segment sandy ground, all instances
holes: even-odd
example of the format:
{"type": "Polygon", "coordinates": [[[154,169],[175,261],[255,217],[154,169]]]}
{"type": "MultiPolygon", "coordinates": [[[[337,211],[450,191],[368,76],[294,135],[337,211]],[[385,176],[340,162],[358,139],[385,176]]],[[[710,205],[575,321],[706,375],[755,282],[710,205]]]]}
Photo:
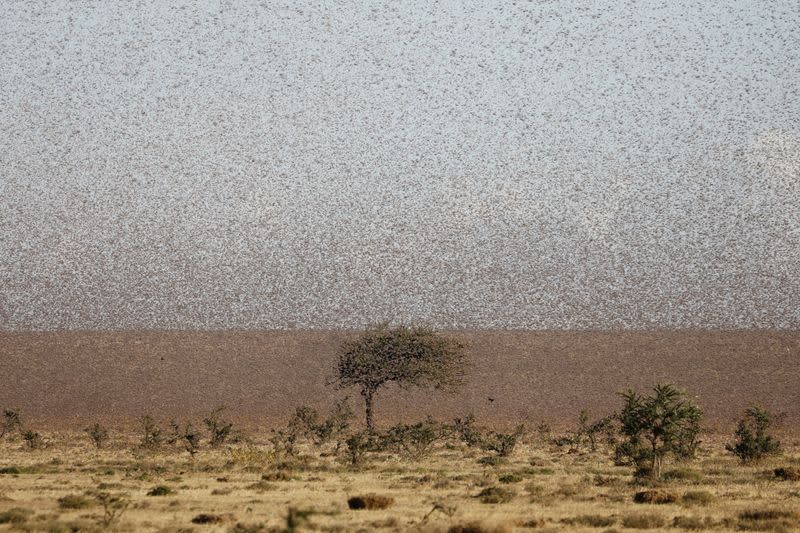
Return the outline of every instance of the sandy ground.
{"type": "MultiPolygon", "coordinates": [[[[800,332],[763,331],[733,332],[559,332],[471,331],[453,333],[469,343],[473,365],[470,382],[459,395],[447,396],[386,388],[378,394],[376,409],[381,423],[418,419],[429,413],[443,420],[473,411],[481,423],[549,422],[555,424],[573,420],[584,407],[599,416],[620,406],[616,393],[629,387],[645,388],[660,380],[675,382],[695,395],[705,411],[709,429],[728,428],[750,401],[757,401],[776,411],[787,412],[786,424],[800,426],[800,332]]],[[[325,385],[332,374],[337,348],[347,333],[320,331],[256,332],[130,332],[0,333],[0,406],[17,406],[29,420],[70,428],[94,419],[119,420],[132,418],[148,412],[161,417],[199,415],[222,403],[234,418],[267,424],[285,420],[298,405],[309,404],[321,407],[348,393],[325,385]]],[[[358,391],[352,390],[353,406],[360,408],[358,391]]]]}

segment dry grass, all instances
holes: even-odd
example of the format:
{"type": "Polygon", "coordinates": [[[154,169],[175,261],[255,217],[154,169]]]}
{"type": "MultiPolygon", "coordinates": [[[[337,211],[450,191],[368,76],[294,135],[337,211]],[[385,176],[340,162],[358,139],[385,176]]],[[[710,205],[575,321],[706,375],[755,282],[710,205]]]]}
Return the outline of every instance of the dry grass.
{"type": "Polygon", "coordinates": [[[607,450],[573,454],[531,436],[499,467],[480,465],[480,455],[451,442],[441,444],[423,461],[412,461],[387,453],[372,453],[364,465],[354,468],[333,453],[333,446],[319,449],[303,442],[299,457],[288,460],[271,454],[267,432],[252,434],[250,443],[203,449],[192,459],[180,446],[133,452],[138,436],[116,430],[112,440],[99,450],[78,433],[48,434],[50,447],[30,452],[18,436],[0,442],[0,531],[140,531],[251,532],[308,531],[382,531],[457,532],[653,530],[674,531],[794,531],[800,529],[800,486],[797,481],[777,479],[775,469],[796,468],[798,451],[795,439],[786,439],[786,453],[756,465],[742,465],[721,448],[727,436],[704,435],[705,447],[693,463],[671,466],[669,478],[654,486],[637,486],[630,467],[615,466],[607,450]],[[636,493],[646,493],[645,503],[634,503],[636,493]],[[348,502],[358,500],[355,511],[348,502]]]}

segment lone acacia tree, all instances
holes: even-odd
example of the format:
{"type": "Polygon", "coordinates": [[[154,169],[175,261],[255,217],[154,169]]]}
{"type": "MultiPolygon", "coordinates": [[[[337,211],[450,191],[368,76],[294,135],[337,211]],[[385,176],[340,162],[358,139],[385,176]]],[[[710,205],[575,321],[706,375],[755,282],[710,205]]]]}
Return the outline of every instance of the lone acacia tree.
{"type": "Polygon", "coordinates": [[[374,431],[373,401],[377,389],[392,381],[402,387],[413,386],[448,391],[453,391],[464,382],[467,364],[464,345],[456,340],[443,336],[428,327],[403,325],[391,327],[385,322],[376,326],[368,328],[356,338],[346,341],[341,348],[337,366],[338,374],[334,382],[340,388],[359,386],[365,402],[366,425],[369,431],[374,431]]]}

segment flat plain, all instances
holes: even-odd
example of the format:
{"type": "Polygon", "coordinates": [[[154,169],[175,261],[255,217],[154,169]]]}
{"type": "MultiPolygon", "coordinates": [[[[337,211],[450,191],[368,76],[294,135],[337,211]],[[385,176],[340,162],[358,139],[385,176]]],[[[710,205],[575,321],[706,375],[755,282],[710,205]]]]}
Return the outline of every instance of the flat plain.
{"type": "Polygon", "coordinates": [[[355,467],[335,451],[333,443],[322,447],[300,442],[296,455],[290,458],[274,453],[266,431],[247,432],[243,440],[215,448],[203,445],[193,458],[181,446],[165,445],[147,451],[139,446],[139,436],[131,431],[113,430],[105,448],[97,450],[85,434],[69,432],[47,434],[48,447],[29,451],[20,437],[5,438],[0,447],[0,530],[39,531],[231,531],[447,531],[451,532],[668,530],[761,531],[793,531],[800,527],[800,481],[783,480],[772,472],[778,467],[800,469],[798,441],[784,437],[784,453],[755,465],[742,465],[723,449],[724,436],[705,435],[696,460],[668,465],[663,482],[635,482],[630,466],[616,466],[607,447],[601,444],[596,451],[556,445],[551,437],[536,431],[527,434],[508,458],[487,465],[482,453],[453,440],[444,440],[422,458],[393,453],[372,453],[355,467]],[[664,503],[634,503],[636,493],[646,491],[659,495],[664,503]],[[367,504],[386,508],[350,509],[348,499],[366,496],[367,504]]]}

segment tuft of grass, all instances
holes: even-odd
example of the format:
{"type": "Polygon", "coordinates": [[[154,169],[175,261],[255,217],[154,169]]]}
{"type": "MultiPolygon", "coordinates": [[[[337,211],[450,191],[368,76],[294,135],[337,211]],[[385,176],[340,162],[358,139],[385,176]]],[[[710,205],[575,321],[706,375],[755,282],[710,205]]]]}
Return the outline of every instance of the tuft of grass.
{"type": "Polygon", "coordinates": [[[147,496],[155,497],[160,496],[166,496],[174,494],[176,492],[171,488],[164,485],[158,485],[147,492],[147,496]]]}
{"type": "Polygon", "coordinates": [[[206,513],[201,513],[192,518],[191,522],[197,524],[216,524],[220,523],[224,521],[223,517],[218,515],[206,513]]]}
{"type": "Polygon", "coordinates": [[[673,518],[672,527],[675,528],[696,531],[708,530],[713,529],[715,523],[713,517],[678,516],[673,518]]]}
{"type": "Polygon", "coordinates": [[[501,487],[492,486],[483,489],[476,497],[479,498],[482,503],[487,504],[494,504],[507,503],[513,500],[516,494],[511,490],[501,487]]]}
{"type": "Polygon", "coordinates": [[[662,477],[667,481],[678,481],[699,482],[703,480],[703,472],[689,468],[675,468],[664,473],[662,477]]]}
{"type": "Polygon", "coordinates": [[[499,482],[506,484],[518,483],[524,480],[523,476],[517,473],[509,473],[499,477],[499,482]]]}
{"type": "Polygon", "coordinates": [[[262,480],[251,484],[246,487],[248,490],[252,490],[258,492],[265,492],[274,490],[278,487],[274,484],[262,480]]]}
{"type": "Polygon", "coordinates": [[[34,511],[24,508],[20,508],[12,508],[6,511],[0,513],[0,524],[11,524],[15,525],[24,524],[30,516],[34,514],[34,511]]]}
{"type": "Polygon", "coordinates": [[[482,457],[477,461],[480,465],[492,467],[498,467],[503,465],[507,463],[507,459],[503,456],[494,455],[482,457]]]}
{"type": "Polygon", "coordinates": [[[261,479],[265,481],[273,481],[271,482],[280,481],[289,481],[293,478],[286,472],[282,470],[277,470],[279,471],[275,471],[262,474],[261,479]]]}
{"type": "Polygon", "coordinates": [[[512,529],[506,524],[489,525],[479,522],[466,522],[468,523],[454,525],[447,529],[447,533],[511,533],[512,529]]]}
{"type": "Polygon", "coordinates": [[[693,505],[706,506],[712,504],[716,501],[716,496],[708,490],[695,490],[693,491],[688,491],[684,493],[681,499],[682,503],[686,505],[693,505]]]}
{"type": "Polygon", "coordinates": [[[637,492],[634,496],[633,501],[640,504],[668,504],[678,502],[678,496],[676,493],[669,491],[656,489],[637,492]]]}
{"type": "Polygon", "coordinates": [[[394,498],[387,496],[375,494],[368,494],[366,495],[350,497],[347,502],[350,510],[374,510],[385,509],[394,504],[394,498]]]}
{"type": "Polygon", "coordinates": [[[5,474],[16,475],[21,473],[20,469],[18,467],[14,466],[9,466],[7,467],[0,467],[0,474],[5,474]]]}
{"type": "Polygon", "coordinates": [[[646,514],[637,514],[627,515],[623,517],[622,524],[625,528],[636,529],[653,529],[663,527],[665,523],[665,519],[660,515],[648,513],[646,514]]]}
{"type": "Polygon", "coordinates": [[[82,495],[67,495],[58,499],[58,504],[61,509],[83,509],[91,506],[93,502],[88,498],[82,495]]]}
{"type": "Polygon", "coordinates": [[[736,528],[743,531],[789,531],[796,530],[800,525],[800,513],[781,509],[770,508],[768,509],[757,509],[745,511],[739,513],[736,528]]]}
{"type": "Polygon", "coordinates": [[[615,524],[617,520],[614,516],[596,515],[580,515],[582,516],[571,517],[562,519],[561,523],[568,525],[576,525],[595,528],[609,527],[615,524]]]}

